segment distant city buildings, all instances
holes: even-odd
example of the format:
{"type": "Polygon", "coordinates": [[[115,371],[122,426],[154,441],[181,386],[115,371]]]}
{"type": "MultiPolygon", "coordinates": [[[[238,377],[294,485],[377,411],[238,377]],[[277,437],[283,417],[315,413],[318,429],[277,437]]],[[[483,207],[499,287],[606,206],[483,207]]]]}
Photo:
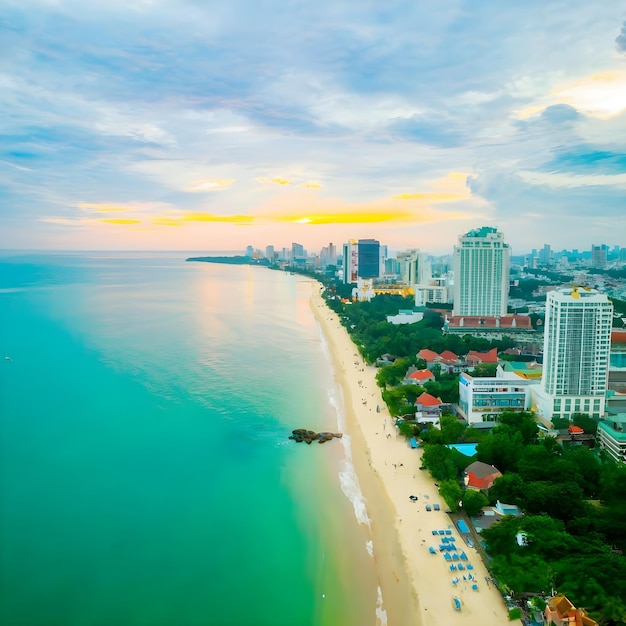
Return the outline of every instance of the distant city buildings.
{"type": "Polygon", "coordinates": [[[510,267],[510,246],[504,242],[503,234],[493,227],[482,227],[471,231],[460,237],[458,244],[454,249],[454,316],[502,316],[507,314],[510,267]]]}
{"type": "Polygon", "coordinates": [[[607,264],[607,255],[608,251],[606,246],[601,245],[599,246],[593,245],[591,251],[591,264],[592,268],[597,269],[602,269],[606,268],[607,264]]]}
{"type": "Polygon", "coordinates": [[[607,296],[595,290],[572,287],[555,289],[547,294],[543,354],[543,377],[537,393],[537,409],[546,419],[561,418],[570,419],[574,413],[585,413],[595,418],[604,417],[610,350],[610,338],[613,307],[607,296]]]}

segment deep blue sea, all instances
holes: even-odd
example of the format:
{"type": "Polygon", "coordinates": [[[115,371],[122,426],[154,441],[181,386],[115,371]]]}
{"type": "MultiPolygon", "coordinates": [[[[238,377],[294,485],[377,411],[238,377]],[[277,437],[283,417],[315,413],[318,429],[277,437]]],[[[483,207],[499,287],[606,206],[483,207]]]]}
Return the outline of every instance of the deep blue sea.
{"type": "Polygon", "coordinates": [[[359,496],[346,457],[347,439],[308,446],[287,440],[293,427],[335,431],[341,428],[341,408],[326,347],[309,306],[311,283],[304,278],[264,268],[184,262],[189,253],[11,253],[0,254],[0,623],[7,626],[362,626],[374,623],[377,583],[366,547],[367,525],[356,522],[359,496]]]}

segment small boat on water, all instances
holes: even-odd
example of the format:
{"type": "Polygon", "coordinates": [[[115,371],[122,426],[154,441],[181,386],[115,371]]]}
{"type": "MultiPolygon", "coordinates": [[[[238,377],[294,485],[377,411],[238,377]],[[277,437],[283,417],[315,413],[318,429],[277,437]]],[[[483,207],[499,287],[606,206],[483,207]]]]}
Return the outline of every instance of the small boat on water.
{"type": "Polygon", "coordinates": [[[461,602],[459,598],[455,596],[455,597],[452,598],[452,605],[455,610],[460,611],[461,609],[461,602]]]}

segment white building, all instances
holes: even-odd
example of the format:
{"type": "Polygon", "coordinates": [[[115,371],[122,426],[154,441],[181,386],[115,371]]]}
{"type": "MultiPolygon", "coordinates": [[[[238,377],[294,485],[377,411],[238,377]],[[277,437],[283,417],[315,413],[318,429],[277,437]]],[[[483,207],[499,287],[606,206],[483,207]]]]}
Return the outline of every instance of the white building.
{"type": "Polygon", "coordinates": [[[507,311],[510,268],[510,246],[504,242],[503,234],[492,227],[480,227],[459,237],[459,244],[454,249],[454,316],[499,316],[506,315],[507,311]]]}
{"type": "Polygon", "coordinates": [[[605,294],[601,294],[595,290],[567,286],[547,293],[543,357],[543,376],[537,392],[537,410],[544,417],[550,420],[554,418],[570,418],[575,413],[585,413],[595,418],[604,418],[609,362],[611,329],[613,306],[605,294]]]}
{"type": "Polygon", "coordinates": [[[420,306],[429,303],[448,303],[448,291],[446,287],[440,286],[419,285],[418,284],[413,286],[415,297],[415,305],[420,306]]]}
{"type": "Polygon", "coordinates": [[[538,384],[538,380],[526,378],[513,372],[509,373],[504,372],[499,368],[497,376],[475,378],[463,371],[459,376],[459,414],[466,420],[468,424],[476,428],[491,428],[497,424],[499,414],[504,412],[529,410],[532,402],[531,387],[538,384]]]}
{"type": "Polygon", "coordinates": [[[358,275],[358,244],[355,240],[351,240],[347,243],[343,244],[343,271],[344,275],[343,282],[346,284],[356,283],[358,275]]]}

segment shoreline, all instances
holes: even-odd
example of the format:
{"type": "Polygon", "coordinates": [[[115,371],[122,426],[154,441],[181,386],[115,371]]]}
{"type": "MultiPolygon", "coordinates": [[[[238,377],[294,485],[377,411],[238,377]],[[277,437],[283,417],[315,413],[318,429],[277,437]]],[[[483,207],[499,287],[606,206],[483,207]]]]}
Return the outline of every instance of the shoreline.
{"type": "Polygon", "coordinates": [[[379,626],[399,626],[406,625],[434,626],[458,624],[497,626],[510,623],[503,599],[495,587],[486,583],[487,571],[476,551],[467,546],[445,511],[446,505],[440,497],[429,472],[420,471],[422,449],[413,450],[397,431],[375,379],[377,368],[365,364],[350,336],[335,313],[327,306],[322,296],[323,287],[315,280],[312,284],[311,308],[327,342],[333,363],[335,377],[342,389],[347,433],[350,437],[352,460],[366,504],[373,546],[373,554],[382,600],[375,623],[379,626]],[[439,550],[440,541],[432,535],[432,530],[450,529],[460,550],[464,551],[473,567],[471,571],[452,571],[439,550]],[[426,503],[440,503],[441,511],[426,511],[426,503]],[[455,611],[451,601],[456,595],[462,602],[461,611],[455,611]],[[408,495],[417,495],[417,502],[412,502],[408,495]],[[429,546],[436,547],[436,555],[429,552],[429,546]],[[455,586],[452,582],[453,578],[459,579],[455,586]]]}

